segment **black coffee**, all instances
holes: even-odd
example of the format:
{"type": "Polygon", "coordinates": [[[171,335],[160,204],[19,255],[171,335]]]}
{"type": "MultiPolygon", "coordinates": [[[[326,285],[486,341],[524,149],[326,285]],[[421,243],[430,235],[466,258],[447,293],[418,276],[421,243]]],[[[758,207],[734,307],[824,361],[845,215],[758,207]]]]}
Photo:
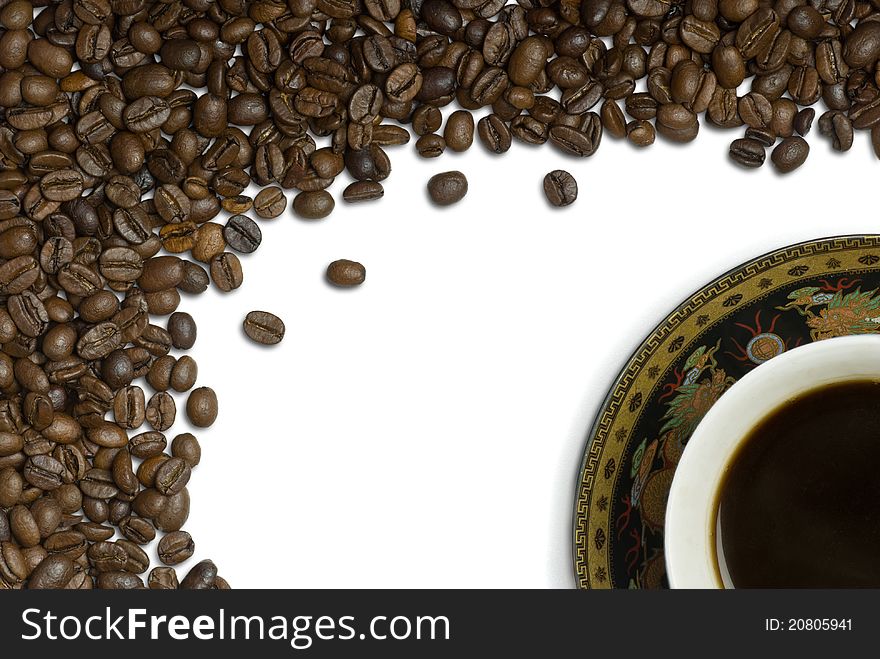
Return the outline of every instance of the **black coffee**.
{"type": "Polygon", "coordinates": [[[717,546],[720,566],[726,565],[733,587],[783,588],[788,587],[880,587],[880,566],[876,560],[880,540],[880,382],[854,381],[813,390],[774,411],[751,432],[732,460],[719,490],[717,546]]]}

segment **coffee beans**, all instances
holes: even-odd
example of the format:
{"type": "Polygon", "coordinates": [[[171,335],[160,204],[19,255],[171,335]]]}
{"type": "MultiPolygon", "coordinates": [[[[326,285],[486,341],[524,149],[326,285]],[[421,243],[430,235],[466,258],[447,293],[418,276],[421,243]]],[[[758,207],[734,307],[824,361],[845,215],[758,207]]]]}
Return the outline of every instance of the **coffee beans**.
{"type": "Polygon", "coordinates": [[[464,174],[458,171],[451,171],[432,176],[427,185],[428,193],[431,199],[436,205],[443,206],[451,205],[461,201],[467,193],[468,189],[468,182],[464,174]]]}
{"type": "Polygon", "coordinates": [[[578,186],[576,180],[569,172],[562,170],[554,170],[545,176],[543,182],[543,189],[546,197],[550,204],[556,207],[561,207],[570,205],[577,199],[578,193],[578,186]]]}
{"type": "Polygon", "coordinates": [[[285,326],[282,320],[273,314],[263,311],[252,311],[247,314],[243,324],[243,328],[246,335],[254,341],[266,345],[271,345],[279,343],[284,338],[285,326]]]}
{"type": "MultiPolygon", "coordinates": [[[[257,251],[264,237],[260,222],[285,215],[290,194],[295,215],[313,221],[333,212],[336,178],[352,177],[340,197],[348,203],[380,199],[392,172],[392,150],[418,136],[412,148],[425,159],[470,149],[475,135],[492,155],[549,144],[566,156],[591,157],[606,135],[646,149],[657,139],[683,143],[697,138],[702,121],[742,131],[730,145],[729,157],[740,166],[758,168],[771,148],[771,162],[782,173],[799,168],[810,150],[806,142],[820,98],[829,110],[818,117],[818,131],[838,152],[851,149],[860,130],[869,131],[875,153],[880,153],[880,20],[872,3],[759,3],[755,0],[697,1],[672,5],[651,0],[517,3],[428,0],[409,4],[391,0],[234,3],[80,0],[52,3],[11,0],[0,11],[0,399],[0,587],[179,587],[173,569],[149,570],[141,549],[160,535],[162,561],[173,563],[192,553],[192,540],[180,530],[189,513],[188,483],[202,454],[193,436],[165,437],[176,419],[175,395],[188,391],[187,416],[200,428],[215,422],[218,400],[198,379],[198,364],[185,353],[197,340],[196,322],[180,308],[183,294],[201,294],[211,285],[226,293],[244,286],[242,255],[257,251]]],[[[455,204],[467,195],[468,179],[455,170],[433,176],[427,186],[430,199],[439,206],[455,204]]],[[[280,342],[285,324],[268,312],[251,312],[243,322],[246,336],[264,345],[280,342]]],[[[544,193],[552,206],[570,205],[578,195],[572,175],[558,169],[544,177],[544,193]]],[[[339,260],[326,269],[333,285],[354,286],[365,281],[363,265],[339,260]]],[[[202,562],[179,583],[186,588],[225,588],[212,562],[202,562]]]]}
{"type": "Polygon", "coordinates": [[[366,271],[364,266],[357,262],[343,259],[332,262],[328,267],[326,273],[327,280],[332,284],[339,287],[352,287],[360,285],[365,281],[366,275],[366,271]]]}

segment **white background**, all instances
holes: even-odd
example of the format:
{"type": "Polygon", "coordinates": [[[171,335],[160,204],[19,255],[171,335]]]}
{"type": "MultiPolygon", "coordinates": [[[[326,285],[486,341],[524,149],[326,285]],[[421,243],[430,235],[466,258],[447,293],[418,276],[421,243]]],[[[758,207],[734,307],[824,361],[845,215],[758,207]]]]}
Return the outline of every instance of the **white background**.
{"type": "Polygon", "coordinates": [[[181,304],[198,322],[199,383],[216,388],[222,412],[214,428],[199,432],[204,458],[191,480],[192,512],[187,528],[196,539],[197,558],[212,557],[234,587],[572,587],[571,516],[575,484],[588,428],[612,381],[634,347],[683,298],[721,273],[763,252],[795,242],[829,235],[877,231],[874,195],[880,170],[863,133],[849,154],[836,154],[813,127],[811,156],[801,170],[782,178],[768,164],[759,171],[743,171],[727,161],[727,144],[742,133],[702,128],[698,141],[682,147],[661,141],[644,151],[606,137],[595,157],[570,159],[553,148],[516,144],[506,156],[489,156],[478,142],[466,153],[422,161],[411,144],[388,149],[394,168],[383,201],[351,206],[340,201],[343,179],[332,188],[338,209],[322,222],[301,221],[289,209],[275,220],[261,222],[265,242],[255,254],[243,258],[246,282],[232,295],[211,291],[181,304]],[[269,310],[285,319],[288,334],[281,345],[266,349],[246,341],[240,328],[244,315],[252,309],[269,310]],[[464,201],[445,210],[431,206],[425,195],[428,177],[452,168],[466,172],[471,189],[464,201]],[[569,169],[581,185],[579,201],[564,211],[548,207],[540,188],[544,173],[557,168],[569,169]],[[367,267],[367,282],[357,290],[335,290],[322,281],[327,263],[340,258],[358,260],[367,267]]]}

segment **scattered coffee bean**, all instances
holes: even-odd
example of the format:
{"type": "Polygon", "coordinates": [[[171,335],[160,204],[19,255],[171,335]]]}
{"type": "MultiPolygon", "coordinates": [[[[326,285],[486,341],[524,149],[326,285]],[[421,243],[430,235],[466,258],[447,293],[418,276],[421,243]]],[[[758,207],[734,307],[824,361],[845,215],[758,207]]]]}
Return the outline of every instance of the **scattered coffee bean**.
{"type": "Polygon", "coordinates": [[[333,285],[341,287],[352,287],[360,285],[365,281],[366,275],[366,271],[364,266],[357,262],[343,259],[332,262],[328,267],[326,273],[327,280],[333,285]]]}
{"type": "Polygon", "coordinates": [[[854,136],[853,123],[844,113],[832,110],[823,114],[819,120],[819,130],[822,135],[830,138],[832,143],[832,148],[837,151],[847,151],[852,147],[854,136]]]}
{"type": "Polygon", "coordinates": [[[794,122],[794,127],[798,134],[804,137],[810,132],[816,113],[814,108],[804,108],[797,113],[794,122]]]}
{"type": "Polygon", "coordinates": [[[428,192],[431,199],[436,205],[443,206],[451,205],[461,201],[467,193],[468,189],[468,182],[464,174],[458,171],[451,171],[435,175],[430,179],[427,185],[428,192]]]}
{"type": "Polygon", "coordinates": [[[543,189],[546,197],[550,204],[557,207],[562,207],[570,205],[577,199],[578,193],[578,187],[577,182],[573,176],[568,172],[563,170],[555,170],[545,175],[543,182],[543,189]]]}
{"type": "Polygon", "coordinates": [[[223,234],[226,242],[232,249],[241,253],[252,253],[258,248],[262,240],[262,233],[258,225],[252,220],[246,216],[238,214],[231,217],[227,222],[223,230],[223,234]]]}
{"type": "Polygon", "coordinates": [[[350,203],[375,200],[381,198],[384,194],[384,189],[381,183],[372,181],[355,181],[347,186],[343,192],[343,200],[350,203]]]}
{"type": "Polygon", "coordinates": [[[280,188],[274,186],[265,188],[258,193],[254,199],[253,208],[258,217],[265,219],[272,219],[281,215],[287,207],[287,199],[283,192],[280,188]]]}
{"type": "Polygon", "coordinates": [[[762,166],[765,160],[766,155],[765,150],[765,145],[755,139],[749,138],[740,138],[732,142],[730,146],[729,153],[730,158],[737,164],[743,167],[750,168],[757,168],[762,166]]]}
{"type": "Polygon", "coordinates": [[[211,426],[216,419],[218,412],[218,404],[216,395],[214,391],[207,387],[201,387],[192,391],[187,399],[186,408],[187,415],[192,424],[198,427],[203,428],[211,426]]]}
{"type": "Polygon", "coordinates": [[[794,136],[786,138],[775,147],[772,152],[771,157],[772,162],[779,172],[783,174],[792,172],[803,164],[808,156],[809,152],[809,144],[801,137],[794,136]]]}
{"type": "Polygon", "coordinates": [[[294,210],[298,216],[304,219],[313,220],[322,219],[326,217],[333,211],[335,204],[332,196],[324,190],[318,190],[307,192],[300,192],[294,199],[293,204],[294,210]]]}
{"type": "Polygon", "coordinates": [[[195,550],[195,546],[191,536],[188,532],[182,531],[174,531],[165,535],[158,544],[158,554],[161,561],[166,565],[172,566],[184,562],[193,556],[195,550]]]}
{"type": "Polygon", "coordinates": [[[272,313],[261,311],[253,311],[248,313],[243,323],[244,333],[254,341],[266,345],[278,344],[283,338],[285,331],[285,326],[282,320],[272,313]]]}

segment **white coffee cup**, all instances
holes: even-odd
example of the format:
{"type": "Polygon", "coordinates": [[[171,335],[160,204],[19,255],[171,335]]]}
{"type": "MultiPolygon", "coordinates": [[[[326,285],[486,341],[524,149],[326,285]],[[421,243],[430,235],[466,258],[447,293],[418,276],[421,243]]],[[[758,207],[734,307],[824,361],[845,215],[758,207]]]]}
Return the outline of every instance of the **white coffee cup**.
{"type": "Polygon", "coordinates": [[[793,349],[774,358],[748,373],[726,391],[705,416],[688,442],[674,476],[667,505],[665,527],[665,559],[670,586],[674,588],[723,588],[732,586],[716,546],[717,503],[719,487],[737,447],[762,420],[785,403],[811,390],[834,383],[849,381],[880,380],[880,335],[861,335],[824,340],[793,349]]]}

